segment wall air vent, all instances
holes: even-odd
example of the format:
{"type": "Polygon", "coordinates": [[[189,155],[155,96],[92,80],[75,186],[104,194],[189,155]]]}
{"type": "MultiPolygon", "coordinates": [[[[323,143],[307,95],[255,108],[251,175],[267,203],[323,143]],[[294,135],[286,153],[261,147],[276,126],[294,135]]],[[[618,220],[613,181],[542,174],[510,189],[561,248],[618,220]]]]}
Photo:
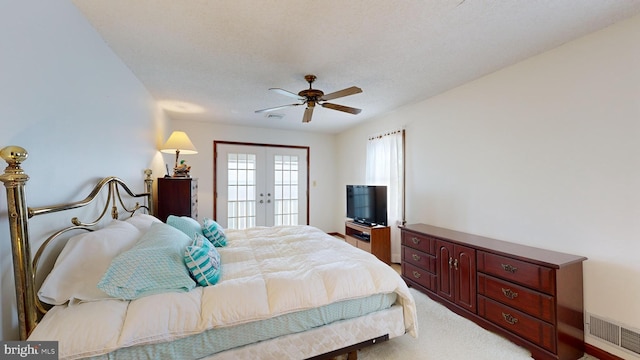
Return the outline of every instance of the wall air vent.
{"type": "Polygon", "coordinates": [[[620,336],[620,327],[617,325],[605,320],[596,317],[592,315],[589,316],[589,321],[587,324],[589,327],[589,334],[611,343],[619,346],[620,344],[619,340],[620,336]]]}
{"type": "Polygon", "coordinates": [[[620,346],[623,348],[633,352],[640,355],[640,333],[636,332],[630,330],[625,328],[621,328],[621,342],[620,346]]]}
{"type": "Polygon", "coordinates": [[[604,318],[587,313],[585,326],[589,329],[587,334],[594,337],[605,341],[623,350],[636,354],[640,354],[640,332],[617,322],[609,320],[605,320],[604,318]]]}

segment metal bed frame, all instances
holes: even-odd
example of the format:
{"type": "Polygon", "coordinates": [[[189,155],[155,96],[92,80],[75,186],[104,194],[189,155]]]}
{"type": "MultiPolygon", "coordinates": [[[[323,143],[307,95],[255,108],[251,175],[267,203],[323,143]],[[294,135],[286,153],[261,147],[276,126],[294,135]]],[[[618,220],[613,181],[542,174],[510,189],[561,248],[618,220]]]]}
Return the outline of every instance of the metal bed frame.
{"type": "Polygon", "coordinates": [[[144,171],[146,177],[144,181],[145,193],[135,193],[120,179],[116,177],[106,177],[99,182],[85,199],[76,202],[38,207],[28,207],[25,194],[25,185],[29,178],[20,165],[28,158],[28,153],[24,148],[17,146],[8,146],[0,150],[0,155],[8,164],[0,178],[6,187],[7,197],[7,209],[12,249],[18,319],[20,340],[26,340],[37,324],[41,316],[47,311],[46,306],[37,298],[36,277],[39,261],[46,247],[61,235],[73,230],[93,231],[97,225],[110,208],[112,219],[119,219],[118,207],[130,215],[141,209],[146,209],[149,213],[153,213],[152,185],[153,186],[152,172],[149,168],[144,171]],[[30,245],[28,223],[29,219],[36,216],[83,207],[89,205],[97,198],[104,188],[108,188],[107,201],[99,216],[95,220],[88,222],[83,222],[76,217],[71,219],[72,225],[59,230],[47,238],[39,247],[33,259],[30,245]],[[119,189],[123,190],[132,198],[142,198],[147,203],[142,205],[137,201],[131,209],[126,206],[119,189]]]}

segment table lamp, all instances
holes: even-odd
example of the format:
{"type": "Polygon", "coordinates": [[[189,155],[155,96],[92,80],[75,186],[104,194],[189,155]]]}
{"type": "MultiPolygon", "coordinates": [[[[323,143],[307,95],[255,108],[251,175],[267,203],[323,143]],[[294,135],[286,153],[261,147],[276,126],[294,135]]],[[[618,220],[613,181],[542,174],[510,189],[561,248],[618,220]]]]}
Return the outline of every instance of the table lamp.
{"type": "Polygon", "coordinates": [[[181,131],[174,131],[170,136],[160,151],[164,153],[175,153],[175,161],[173,177],[189,177],[189,173],[190,167],[179,163],[179,157],[180,153],[185,154],[197,154],[197,150],[185,132],[181,131]]]}

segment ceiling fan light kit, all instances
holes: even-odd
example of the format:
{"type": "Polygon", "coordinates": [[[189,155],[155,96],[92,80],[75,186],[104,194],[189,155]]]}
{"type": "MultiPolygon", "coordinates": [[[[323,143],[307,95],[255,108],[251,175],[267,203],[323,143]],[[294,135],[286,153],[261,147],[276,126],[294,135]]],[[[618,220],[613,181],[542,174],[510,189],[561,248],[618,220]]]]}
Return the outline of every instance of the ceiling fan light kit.
{"type": "Polygon", "coordinates": [[[361,109],[326,102],[326,101],[363,92],[359,87],[354,86],[347,88],[325,95],[323,91],[312,88],[312,84],[316,79],[316,75],[306,75],[305,79],[309,84],[309,88],[301,91],[297,94],[280,88],[270,88],[269,90],[286,96],[295,98],[302,103],[297,103],[268,108],[254,111],[257,113],[268,112],[282,109],[287,107],[305,105],[306,107],[303,117],[302,122],[306,123],[310,122],[316,104],[320,105],[321,107],[353,114],[359,114],[361,109]]]}

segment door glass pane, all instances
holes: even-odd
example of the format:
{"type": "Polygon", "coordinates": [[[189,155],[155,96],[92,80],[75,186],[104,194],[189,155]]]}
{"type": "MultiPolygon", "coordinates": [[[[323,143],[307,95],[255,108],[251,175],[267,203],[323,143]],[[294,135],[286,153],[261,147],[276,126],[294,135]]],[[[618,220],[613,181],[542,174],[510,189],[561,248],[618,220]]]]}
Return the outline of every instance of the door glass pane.
{"type": "Polygon", "coordinates": [[[228,206],[227,223],[228,228],[238,229],[242,229],[255,226],[256,186],[256,154],[229,153],[227,157],[228,179],[227,189],[228,197],[228,206]]]}
{"type": "Polygon", "coordinates": [[[298,209],[297,205],[298,195],[297,187],[298,179],[298,156],[284,155],[274,155],[274,183],[275,187],[274,192],[274,225],[294,225],[298,223],[298,209]]]}
{"type": "Polygon", "coordinates": [[[214,214],[226,228],[240,229],[249,227],[291,224],[307,223],[308,181],[307,167],[308,150],[281,147],[221,144],[216,150],[220,150],[215,172],[216,182],[214,205],[214,214]]]}

